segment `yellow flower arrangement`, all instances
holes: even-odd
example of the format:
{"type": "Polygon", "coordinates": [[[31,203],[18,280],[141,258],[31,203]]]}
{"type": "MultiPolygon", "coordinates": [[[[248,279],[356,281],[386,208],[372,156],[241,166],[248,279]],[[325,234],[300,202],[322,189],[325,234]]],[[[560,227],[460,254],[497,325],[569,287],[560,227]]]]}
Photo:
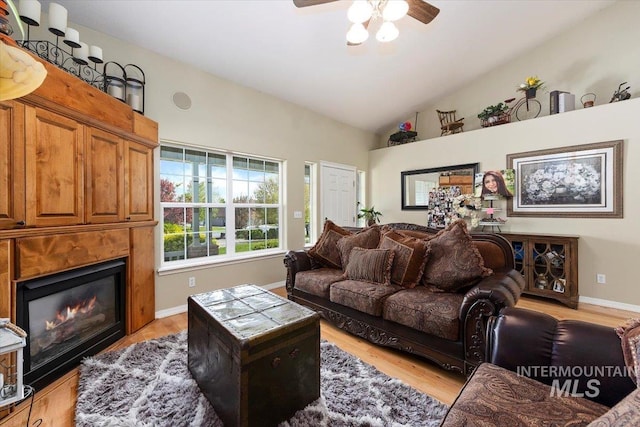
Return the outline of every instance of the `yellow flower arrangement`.
{"type": "Polygon", "coordinates": [[[525,83],[520,84],[519,88],[517,89],[520,91],[526,91],[530,89],[538,89],[542,87],[544,83],[544,82],[540,80],[537,76],[530,76],[525,79],[525,83]]]}

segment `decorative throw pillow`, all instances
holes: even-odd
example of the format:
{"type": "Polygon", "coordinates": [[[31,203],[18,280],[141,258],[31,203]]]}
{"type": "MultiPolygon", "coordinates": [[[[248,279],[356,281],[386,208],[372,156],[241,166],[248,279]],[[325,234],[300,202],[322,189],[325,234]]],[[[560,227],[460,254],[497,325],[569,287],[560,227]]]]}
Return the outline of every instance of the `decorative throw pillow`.
{"type": "Polygon", "coordinates": [[[324,226],[323,231],[315,245],[309,249],[308,254],[314,259],[323,265],[333,268],[342,268],[340,253],[337,246],[337,242],[344,236],[353,234],[352,233],[335,224],[330,220],[326,220],[324,226]]]}
{"type": "Polygon", "coordinates": [[[428,241],[431,252],[429,259],[424,269],[423,282],[437,287],[445,291],[453,292],[478,279],[491,275],[493,271],[484,267],[484,261],[477,248],[473,244],[472,239],[467,230],[466,221],[460,220],[455,222],[428,241]]]}
{"type": "Polygon", "coordinates": [[[383,234],[380,242],[379,249],[392,249],[395,254],[391,275],[392,282],[406,288],[413,288],[418,284],[423,273],[424,267],[429,255],[429,250],[428,245],[424,240],[402,234],[402,232],[390,230],[383,234]]]}
{"type": "Polygon", "coordinates": [[[615,330],[617,334],[621,339],[622,350],[629,375],[636,385],[640,388],[640,318],[629,319],[625,325],[617,327],[615,330]]]}
{"type": "Polygon", "coordinates": [[[347,266],[350,254],[352,249],[357,247],[361,248],[370,249],[377,248],[380,240],[380,226],[374,225],[363,230],[355,234],[342,237],[338,240],[337,244],[341,257],[341,262],[343,267],[347,266]]]}
{"type": "Polygon", "coordinates": [[[359,280],[386,285],[391,285],[391,271],[395,254],[393,250],[383,249],[367,249],[356,247],[352,249],[347,266],[345,268],[344,279],[359,280]]]}

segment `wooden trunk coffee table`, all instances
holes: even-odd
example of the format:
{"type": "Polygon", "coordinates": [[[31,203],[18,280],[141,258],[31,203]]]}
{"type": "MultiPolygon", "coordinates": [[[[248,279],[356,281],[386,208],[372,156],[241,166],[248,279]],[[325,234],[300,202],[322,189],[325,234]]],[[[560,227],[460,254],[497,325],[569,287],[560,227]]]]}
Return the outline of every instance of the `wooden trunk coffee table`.
{"type": "Polygon", "coordinates": [[[320,349],[319,315],[313,311],[254,285],[242,285],[230,288],[195,295],[188,297],[188,367],[203,393],[212,404],[216,412],[226,426],[274,426],[290,418],[296,412],[320,397],[319,353],[320,349]]]}

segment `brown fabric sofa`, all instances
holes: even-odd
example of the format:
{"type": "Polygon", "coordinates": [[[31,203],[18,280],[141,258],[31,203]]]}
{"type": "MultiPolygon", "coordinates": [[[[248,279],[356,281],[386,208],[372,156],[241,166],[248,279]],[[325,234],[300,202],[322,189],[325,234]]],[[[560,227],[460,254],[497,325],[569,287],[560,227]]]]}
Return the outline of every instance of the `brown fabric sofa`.
{"type": "MultiPolygon", "coordinates": [[[[513,252],[507,240],[496,234],[484,233],[472,234],[466,248],[438,247],[441,231],[410,223],[394,223],[381,226],[382,237],[376,250],[396,246],[390,281],[387,277],[385,284],[375,283],[375,279],[354,280],[349,277],[351,271],[367,276],[368,270],[351,259],[345,260],[346,251],[342,251],[343,268],[335,268],[341,257],[334,254],[325,255],[327,262],[321,265],[312,254],[328,235],[326,226],[318,244],[311,250],[288,251],[283,261],[287,269],[286,287],[289,299],[318,311],[323,318],[340,328],[375,343],[419,355],[435,362],[446,369],[468,374],[485,359],[485,335],[487,319],[504,307],[513,306],[518,300],[524,286],[523,277],[513,269],[513,252]],[[482,276],[464,283],[454,283],[451,278],[458,275],[450,268],[468,271],[465,262],[474,254],[470,250],[479,254],[482,276]],[[424,275],[416,282],[415,277],[399,283],[400,277],[408,278],[410,270],[424,267],[424,275]],[[453,283],[457,288],[447,291],[432,285],[439,280],[444,283],[443,288],[449,289],[453,283]],[[407,268],[399,272],[395,266],[401,263],[407,268]],[[424,254],[424,259],[415,257],[415,253],[424,254]],[[445,264],[441,262],[444,257],[449,258],[445,264]]],[[[351,249],[350,244],[359,240],[362,245],[373,244],[366,235],[372,229],[366,229],[346,240],[344,230],[334,227],[331,245],[349,250],[352,258],[362,255],[361,248],[351,249]]],[[[376,258],[376,265],[392,261],[376,258]]]]}
{"type": "Polygon", "coordinates": [[[593,427],[616,426],[640,426],[640,390],[636,388],[626,368],[620,339],[612,328],[580,321],[558,320],[546,314],[518,308],[505,308],[500,315],[491,319],[488,325],[488,363],[481,364],[470,377],[441,424],[442,427],[502,426],[588,426],[593,427]]]}

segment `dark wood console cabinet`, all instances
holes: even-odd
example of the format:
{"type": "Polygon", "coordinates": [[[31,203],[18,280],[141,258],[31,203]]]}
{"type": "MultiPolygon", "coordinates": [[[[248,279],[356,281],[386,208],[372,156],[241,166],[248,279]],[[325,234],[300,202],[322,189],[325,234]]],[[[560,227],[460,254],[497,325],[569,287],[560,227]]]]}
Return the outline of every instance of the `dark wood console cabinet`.
{"type": "Polygon", "coordinates": [[[574,309],[578,307],[578,237],[546,234],[526,233],[498,233],[510,241],[514,254],[515,267],[525,278],[526,286],[522,293],[556,300],[574,309]]]}

